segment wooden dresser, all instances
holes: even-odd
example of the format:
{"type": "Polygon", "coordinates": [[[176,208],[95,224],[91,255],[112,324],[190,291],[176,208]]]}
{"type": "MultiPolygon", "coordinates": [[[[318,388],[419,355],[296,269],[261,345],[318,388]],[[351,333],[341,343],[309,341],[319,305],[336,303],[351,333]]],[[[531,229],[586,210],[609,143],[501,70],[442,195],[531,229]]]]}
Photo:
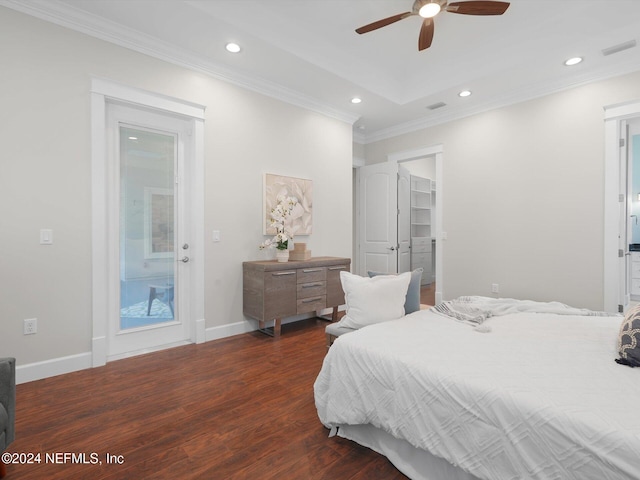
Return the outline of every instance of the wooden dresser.
{"type": "Polygon", "coordinates": [[[338,307],[345,302],[340,279],[340,271],[350,271],[351,259],[335,257],[316,257],[308,260],[279,263],[275,261],[257,261],[243,262],[243,309],[244,315],[259,321],[260,331],[278,337],[281,331],[281,322],[283,318],[333,307],[333,319],[337,316],[338,307]],[[274,320],[273,330],[265,328],[266,322],[274,320]]]}

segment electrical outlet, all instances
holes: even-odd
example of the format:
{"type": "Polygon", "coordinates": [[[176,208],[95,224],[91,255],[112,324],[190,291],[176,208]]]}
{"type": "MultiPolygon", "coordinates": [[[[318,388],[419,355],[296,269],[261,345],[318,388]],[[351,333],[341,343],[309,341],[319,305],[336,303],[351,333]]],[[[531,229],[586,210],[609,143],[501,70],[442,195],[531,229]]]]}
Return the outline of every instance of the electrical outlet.
{"type": "Polygon", "coordinates": [[[495,284],[494,282],[491,287],[491,292],[494,293],[499,293],[499,284],[495,284]]]}
{"type": "Polygon", "coordinates": [[[37,333],[37,318],[33,318],[31,319],[25,319],[24,322],[24,335],[28,335],[37,333]]]}

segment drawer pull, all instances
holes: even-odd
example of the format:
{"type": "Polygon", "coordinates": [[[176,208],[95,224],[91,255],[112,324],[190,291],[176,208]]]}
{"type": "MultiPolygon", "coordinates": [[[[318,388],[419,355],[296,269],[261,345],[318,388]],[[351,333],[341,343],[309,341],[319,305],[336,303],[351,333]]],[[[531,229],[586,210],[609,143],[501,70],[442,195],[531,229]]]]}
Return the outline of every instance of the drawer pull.
{"type": "Polygon", "coordinates": [[[332,267],[329,267],[329,270],[342,270],[346,269],[346,266],[336,266],[332,267]]]}
{"type": "Polygon", "coordinates": [[[314,269],[305,269],[304,268],[303,273],[310,273],[319,272],[323,270],[319,268],[318,268],[314,269]]]}
{"type": "Polygon", "coordinates": [[[287,272],[280,272],[272,273],[273,276],[278,276],[293,275],[297,272],[294,271],[291,271],[287,272]]]}
{"type": "Polygon", "coordinates": [[[302,300],[301,304],[302,303],[309,303],[316,302],[322,300],[322,297],[316,297],[318,298],[313,298],[302,300]]]}
{"type": "Polygon", "coordinates": [[[321,283],[315,283],[313,284],[303,284],[302,287],[303,289],[308,288],[312,288],[322,286],[324,285],[321,283]]]}

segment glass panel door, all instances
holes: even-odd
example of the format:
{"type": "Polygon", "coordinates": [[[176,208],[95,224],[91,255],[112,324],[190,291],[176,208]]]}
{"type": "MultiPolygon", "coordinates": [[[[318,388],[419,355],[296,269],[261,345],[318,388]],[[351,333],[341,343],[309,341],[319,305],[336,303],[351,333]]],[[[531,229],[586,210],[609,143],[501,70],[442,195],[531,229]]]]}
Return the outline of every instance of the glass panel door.
{"type": "Polygon", "coordinates": [[[173,134],[119,124],[120,188],[120,321],[119,330],[146,329],[177,321],[175,255],[176,233],[176,204],[175,185],[177,158],[177,137],[173,134]]]}

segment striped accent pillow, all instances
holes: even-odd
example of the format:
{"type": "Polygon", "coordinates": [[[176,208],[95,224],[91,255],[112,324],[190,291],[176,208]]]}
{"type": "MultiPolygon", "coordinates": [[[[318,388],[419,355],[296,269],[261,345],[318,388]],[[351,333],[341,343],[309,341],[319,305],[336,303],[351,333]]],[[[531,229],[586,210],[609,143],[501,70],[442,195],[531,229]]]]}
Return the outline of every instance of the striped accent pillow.
{"type": "Polygon", "coordinates": [[[634,367],[640,367],[640,304],[629,310],[626,314],[620,328],[618,343],[618,351],[620,358],[615,360],[617,363],[634,367]]]}

